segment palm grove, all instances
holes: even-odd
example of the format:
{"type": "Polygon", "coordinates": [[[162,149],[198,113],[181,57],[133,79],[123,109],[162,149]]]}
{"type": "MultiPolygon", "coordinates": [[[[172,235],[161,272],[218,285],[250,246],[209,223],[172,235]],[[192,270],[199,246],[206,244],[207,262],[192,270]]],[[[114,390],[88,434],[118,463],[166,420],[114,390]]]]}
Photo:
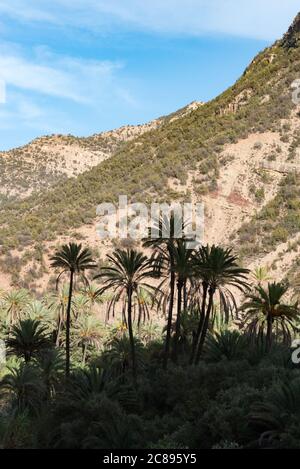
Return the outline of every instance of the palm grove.
{"type": "Polygon", "coordinates": [[[263,268],[253,274],[241,266],[231,249],[218,246],[201,246],[193,250],[188,248],[187,239],[176,239],[174,221],[171,217],[171,223],[162,218],[157,225],[158,237],[144,240],[144,249],[117,249],[107,256],[105,266],[97,267],[90,250],[74,243],[62,246],[51,258],[51,265],[57,275],[57,289],[41,299],[33,299],[26,289],[1,293],[1,335],[6,344],[7,362],[1,369],[0,432],[1,446],[5,448],[39,447],[60,448],[195,448],[300,447],[300,428],[296,419],[300,411],[300,371],[291,360],[291,340],[297,337],[299,314],[297,302],[292,300],[286,284],[271,282],[263,268]],[[168,237],[162,236],[165,223],[170,223],[168,237]],[[105,318],[101,318],[100,309],[106,311],[105,318]]]}

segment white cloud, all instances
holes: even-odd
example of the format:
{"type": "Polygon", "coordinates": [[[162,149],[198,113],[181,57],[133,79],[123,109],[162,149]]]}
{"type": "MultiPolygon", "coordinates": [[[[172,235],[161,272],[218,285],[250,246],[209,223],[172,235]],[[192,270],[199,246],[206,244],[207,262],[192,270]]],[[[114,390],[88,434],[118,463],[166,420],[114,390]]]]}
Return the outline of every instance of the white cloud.
{"type": "Polygon", "coordinates": [[[29,0],[24,8],[24,2],[20,2],[19,0],[5,1],[7,0],[0,0],[0,11],[5,14],[15,17],[22,18],[26,20],[41,21],[48,21],[55,22],[55,16],[52,16],[45,8],[43,9],[39,8],[36,4],[37,2],[29,0]]]}
{"type": "Polygon", "coordinates": [[[115,71],[122,66],[118,63],[114,63],[106,61],[89,60],[56,55],[52,54],[48,49],[42,48],[37,49],[36,57],[29,59],[22,55],[17,47],[9,47],[5,46],[0,48],[0,77],[5,82],[7,87],[13,86],[18,89],[27,90],[47,95],[71,100],[78,103],[92,104],[95,99],[103,93],[113,80],[115,71]]]}
{"type": "Polygon", "coordinates": [[[68,132],[70,128],[80,128],[84,123],[86,116],[99,116],[99,110],[110,109],[110,103],[125,105],[127,109],[136,108],[137,104],[134,97],[123,82],[118,73],[123,67],[123,63],[79,58],[55,54],[48,48],[43,46],[37,47],[29,58],[24,49],[19,45],[9,43],[0,45],[0,84],[5,82],[6,96],[5,102],[0,103],[0,131],[16,129],[16,133],[31,128],[34,134],[61,132],[68,132]]]}
{"type": "Polygon", "coordinates": [[[299,0],[231,0],[97,0],[54,0],[50,2],[46,0],[26,0],[26,8],[24,8],[24,0],[0,0],[0,11],[25,20],[53,22],[59,24],[70,24],[102,29],[112,27],[117,23],[130,28],[143,29],[167,33],[200,35],[210,33],[222,33],[268,40],[273,40],[279,37],[287,28],[299,9],[299,0]]]}

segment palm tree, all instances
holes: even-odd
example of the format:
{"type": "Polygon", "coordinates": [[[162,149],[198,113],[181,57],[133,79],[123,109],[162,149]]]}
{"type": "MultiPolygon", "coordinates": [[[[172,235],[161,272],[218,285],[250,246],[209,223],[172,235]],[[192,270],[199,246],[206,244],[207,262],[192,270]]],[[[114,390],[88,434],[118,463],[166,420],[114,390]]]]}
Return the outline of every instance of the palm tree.
{"type": "Polygon", "coordinates": [[[178,342],[180,334],[181,324],[182,301],[184,298],[184,311],[187,307],[187,281],[191,276],[193,271],[192,264],[191,259],[192,261],[193,250],[187,248],[186,242],[182,239],[178,239],[171,248],[173,257],[174,265],[174,269],[176,277],[177,291],[177,313],[175,330],[174,343],[174,361],[177,362],[177,354],[178,342]]]}
{"type": "Polygon", "coordinates": [[[153,277],[153,264],[151,259],[139,252],[133,249],[122,250],[118,248],[113,254],[107,256],[110,266],[102,268],[101,272],[94,278],[100,278],[103,282],[104,286],[98,290],[101,296],[106,290],[111,290],[115,293],[109,305],[109,311],[112,307],[113,311],[116,304],[121,301],[123,305],[123,313],[125,313],[127,304],[127,315],[126,320],[128,328],[131,349],[132,371],[134,380],[136,383],[136,367],[135,344],[133,330],[132,308],[135,300],[137,301],[138,307],[142,307],[139,300],[141,289],[148,291],[150,295],[155,289],[150,285],[145,283],[145,279],[153,277]]]}
{"type": "Polygon", "coordinates": [[[143,325],[139,330],[139,337],[143,345],[147,345],[159,339],[161,334],[161,330],[158,324],[151,321],[152,322],[143,325]]]}
{"type": "Polygon", "coordinates": [[[26,309],[26,313],[28,314],[29,318],[34,319],[40,321],[44,321],[49,319],[49,310],[43,301],[33,300],[35,301],[30,302],[27,308],[26,309]]]}
{"type": "Polygon", "coordinates": [[[21,318],[25,310],[28,306],[30,302],[30,297],[28,291],[24,289],[14,290],[6,292],[1,295],[2,304],[1,302],[1,308],[5,315],[5,319],[7,317],[9,326],[16,324],[21,318]]]}
{"type": "Polygon", "coordinates": [[[46,390],[47,397],[49,398],[55,393],[56,387],[60,383],[60,378],[64,372],[65,363],[62,350],[57,348],[52,348],[44,350],[39,354],[37,363],[40,371],[42,380],[45,386],[46,390]]]}
{"type": "Polygon", "coordinates": [[[99,347],[104,334],[103,332],[102,325],[98,319],[93,316],[84,316],[79,319],[75,326],[76,336],[76,344],[82,347],[82,365],[85,365],[88,346],[99,347]]]}
{"type": "MultiPolygon", "coordinates": [[[[107,346],[101,357],[103,367],[108,370],[111,375],[117,378],[121,378],[124,380],[126,373],[132,369],[132,345],[129,336],[123,332],[121,336],[115,336],[106,344],[107,346]]],[[[143,345],[141,341],[134,337],[135,362],[138,368],[142,368],[144,362],[143,355],[143,345]]]]}
{"type": "Polygon", "coordinates": [[[90,307],[88,298],[80,292],[73,296],[73,313],[76,321],[80,318],[85,316],[90,313],[90,307]]]}
{"type": "Polygon", "coordinates": [[[11,330],[10,335],[6,341],[6,345],[8,348],[8,352],[24,359],[27,364],[34,356],[38,354],[43,350],[51,348],[52,343],[46,332],[47,330],[47,326],[43,326],[40,321],[29,319],[19,321],[19,324],[14,325],[11,330]]]}
{"type": "Polygon", "coordinates": [[[196,359],[196,363],[198,363],[202,352],[214,303],[215,293],[219,292],[220,303],[227,315],[228,309],[233,306],[237,309],[235,299],[233,294],[230,288],[235,288],[242,292],[249,288],[247,277],[250,270],[239,267],[237,263],[238,258],[232,252],[229,248],[225,249],[214,245],[211,247],[207,245],[200,248],[194,258],[194,274],[201,280],[203,287],[203,293],[202,310],[192,353],[194,362],[195,351],[197,348],[196,359]]]}
{"type": "Polygon", "coordinates": [[[289,288],[285,284],[273,282],[275,283],[269,283],[265,289],[260,284],[255,288],[255,292],[247,295],[247,301],[242,305],[241,310],[246,312],[245,322],[249,324],[249,331],[263,334],[266,328],[266,345],[268,351],[272,347],[273,326],[275,325],[277,330],[280,329],[286,340],[290,339],[290,332],[289,328],[295,329],[294,322],[299,316],[298,304],[289,305],[284,303],[284,296],[289,288]]]}
{"type": "Polygon", "coordinates": [[[9,373],[4,376],[0,382],[0,388],[3,394],[5,394],[9,397],[12,397],[12,403],[17,412],[22,412],[29,409],[32,411],[37,411],[43,399],[45,391],[38,369],[26,363],[22,363],[17,367],[8,367],[9,373]]]}
{"type": "Polygon", "coordinates": [[[150,247],[152,248],[160,266],[159,274],[162,275],[161,267],[164,266],[165,281],[159,286],[161,287],[166,280],[169,279],[169,291],[166,297],[168,304],[167,321],[165,347],[163,367],[167,369],[170,352],[171,336],[175,291],[176,276],[174,268],[174,247],[177,239],[182,236],[182,231],[184,227],[180,218],[172,210],[171,216],[161,215],[159,219],[154,222],[153,226],[149,230],[149,238],[144,241],[144,247],[150,247]]]}
{"type": "Polygon", "coordinates": [[[68,386],[66,390],[66,399],[74,405],[94,399],[98,401],[105,388],[107,382],[106,377],[106,373],[102,369],[95,365],[91,365],[86,369],[80,369],[73,373],[70,381],[68,386]]]}
{"type": "Polygon", "coordinates": [[[252,277],[254,281],[260,285],[264,283],[268,282],[272,279],[271,278],[269,275],[269,269],[266,267],[262,266],[254,269],[254,270],[252,273],[252,277]]]}
{"type": "MultiPolygon", "coordinates": [[[[177,348],[183,350],[181,351],[188,352],[190,349],[190,345],[192,341],[194,334],[198,324],[199,319],[199,315],[197,310],[191,309],[184,309],[181,313],[180,320],[180,324],[177,341],[178,341],[177,348]]],[[[176,333],[177,321],[172,324],[172,335],[176,333]]]]}
{"type": "Polygon", "coordinates": [[[291,375],[290,379],[279,380],[268,394],[266,399],[262,399],[254,403],[249,416],[249,420],[258,433],[259,438],[257,438],[260,449],[282,449],[291,447],[288,440],[287,435],[291,435],[295,427],[295,420],[299,420],[300,408],[300,381],[298,376],[291,375]]]}
{"type": "MultiPolygon", "coordinates": [[[[55,343],[57,347],[60,346],[61,333],[66,322],[66,312],[68,304],[69,292],[69,288],[67,284],[65,284],[48,298],[47,297],[47,302],[51,318],[51,322],[53,325],[55,336],[55,343]]],[[[72,298],[71,305],[71,310],[74,306],[74,302],[72,298]]]]}
{"type": "Polygon", "coordinates": [[[87,299],[87,303],[89,308],[90,313],[92,313],[94,309],[97,305],[101,305],[105,300],[106,299],[98,294],[99,287],[95,283],[91,282],[81,291],[82,296],[83,296],[87,299]]]}
{"type": "Polygon", "coordinates": [[[51,259],[51,267],[62,270],[61,271],[57,279],[57,285],[60,278],[64,273],[69,273],[69,290],[66,320],[66,377],[68,378],[70,374],[70,334],[71,312],[71,304],[75,277],[77,274],[81,276],[86,283],[88,283],[84,273],[87,270],[96,268],[96,265],[93,260],[90,250],[86,248],[82,248],[82,244],[70,243],[68,245],[64,245],[61,249],[56,251],[55,255],[51,259]]]}

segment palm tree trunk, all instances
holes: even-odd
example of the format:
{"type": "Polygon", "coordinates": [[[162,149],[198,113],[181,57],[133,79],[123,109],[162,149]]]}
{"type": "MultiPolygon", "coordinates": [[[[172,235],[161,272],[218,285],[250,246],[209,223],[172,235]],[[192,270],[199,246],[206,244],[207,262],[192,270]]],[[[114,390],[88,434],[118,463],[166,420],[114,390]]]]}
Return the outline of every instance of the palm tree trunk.
{"type": "Polygon", "coordinates": [[[272,344],[272,318],[271,314],[268,314],[267,321],[267,335],[266,339],[267,344],[266,345],[267,351],[270,351],[272,344]]]}
{"type": "Polygon", "coordinates": [[[196,362],[194,363],[198,364],[199,363],[206,337],[209,324],[210,315],[212,310],[213,304],[214,291],[211,288],[209,291],[209,302],[207,308],[204,322],[201,334],[196,357],[196,362]]]}
{"type": "Polygon", "coordinates": [[[175,289],[175,273],[173,270],[173,257],[170,253],[170,264],[171,268],[170,279],[170,294],[169,301],[168,316],[167,325],[166,336],[165,349],[164,356],[163,367],[165,370],[167,369],[170,351],[171,335],[172,322],[173,316],[174,297],[175,289]]]}
{"type": "Polygon", "coordinates": [[[202,302],[201,306],[200,317],[197,330],[194,338],[192,346],[192,350],[190,358],[190,364],[193,364],[195,357],[196,352],[199,341],[200,335],[202,331],[203,326],[205,317],[206,302],[207,296],[208,287],[205,283],[205,285],[203,285],[203,291],[202,302]]]}
{"type": "Polygon", "coordinates": [[[181,318],[182,300],[182,295],[183,283],[180,279],[177,284],[177,314],[175,330],[174,345],[174,349],[173,354],[174,362],[177,363],[178,357],[178,344],[180,333],[181,318]]]}
{"type": "Polygon", "coordinates": [[[86,360],[87,345],[85,344],[83,344],[83,349],[82,360],[82,364],[84,367],[86,360]]]}
{"type": "Polygon", "coordinates": [[[67,309],[66,322],[66,378],[69,378],[70,372],[70,334],[71,312],[71,305],[73,289],[74,276],[74,272],[72,269],[70,272],[70,278],[69,293],[67,309]]]}
{"type": "Polygon", "coordinates": [[[56,339],[55,343],[57,348],[59,346],[59,342],[61,330],[62,321],[61,316],[59,316],[58,325],[56,339]]]}
{"type": "Polygon", "coordinates": [[[128,327],[131,350],[132,366],[133,379],[135,384],[136,384],[136,363],[135,348],[133,331],[132,320],[132,290],[133,289],[129,288],[127,293],[128,297],[128,327]]]}
{"type": "Polygon", "coordinates": [[[186,311],[188,306],[188,302],[187,285],[187,280],[185,280],[183,286],[183,311],[186,311]]]}

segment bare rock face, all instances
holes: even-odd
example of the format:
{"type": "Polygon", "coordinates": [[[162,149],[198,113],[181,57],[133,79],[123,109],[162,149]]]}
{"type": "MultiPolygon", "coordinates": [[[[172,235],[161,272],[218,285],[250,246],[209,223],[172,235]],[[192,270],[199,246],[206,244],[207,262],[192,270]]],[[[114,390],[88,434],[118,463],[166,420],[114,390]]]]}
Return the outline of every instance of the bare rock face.
{"type": "Polygon", "coordinates": [[[282,40],[282,45],[287,48],[291,48],[296,47],[300,44],[300,13],[298,13],[298,14],[290,27],[287,32],[284,36],[282,40]]]}

